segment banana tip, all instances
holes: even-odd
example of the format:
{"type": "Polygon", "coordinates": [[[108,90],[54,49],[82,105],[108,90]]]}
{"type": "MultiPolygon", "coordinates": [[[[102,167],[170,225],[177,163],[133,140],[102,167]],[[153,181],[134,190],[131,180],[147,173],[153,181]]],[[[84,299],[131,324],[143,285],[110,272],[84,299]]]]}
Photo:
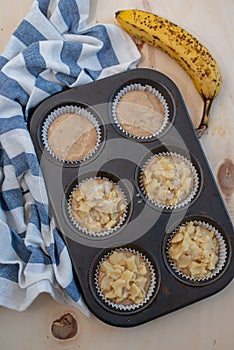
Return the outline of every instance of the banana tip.
{"type": "Polygon", "coordinates": [[[121,11],[120,12],[119,10],[115,12],[115,17],[117,18],[121,11]]]}

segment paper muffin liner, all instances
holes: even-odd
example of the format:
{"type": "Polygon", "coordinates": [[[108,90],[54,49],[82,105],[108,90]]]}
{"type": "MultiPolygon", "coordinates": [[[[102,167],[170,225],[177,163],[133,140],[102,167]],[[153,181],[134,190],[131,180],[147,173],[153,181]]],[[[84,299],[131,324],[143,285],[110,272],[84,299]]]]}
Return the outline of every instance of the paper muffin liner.
{"type": "Polygon", "coordinates": [[[119,230],[126,220],[128,212],[128,203],[127,198],[124,192],[121,187],[106,177],[90,177],[80,182],[73,189],[69,196],[67,205],[68,213],[70,220],[76,229],[82,233],[88,236],[98,238],[105,237],[114,233],[119,230]],[[121,215],[117,224],[113,227],[109,229],[98,232],[90,231],[86,228],[80,225],[78,221],[75,218],[73,214],[71,206],[73,194],[80,186],[82,184],[92,179],[103,179],[113,183],[118,189],[121,193],[122,194],[125,201],[126,208],[125,212],[121,215]]]}
{"type": "Polygon", "coordinates": [[[199,188],[200,182],[199,176],[197,171],[195,167],[191,161],[182,155],[178,153],[174,152],[161,152],[157,154],[155,154],[148,159],[144,164],[141,170],[139,178],[139,185],[140,189],[144,196],[150,203],[154,205],[160,209],[165,209],[169,210],[178,209],[182,208],[190,203],[193,199],[197,193],[199,188]],[[146,192],[145,189],[143,182],[143,174],[146,167],[155,157],[161,157],[164,156],[166,157],[169,156],[178,158],[184,161],[190,167],[193,179],[193,186],[190,192],[185,199],[181,200],[181,201],[174,205],[166,205],[162,203],[154,201],[146,192]]]}
{"type": "Polygon", "coordinates": [[[118,127],[118,129],[126,135],[135,139],[142,140],[142,141],[151,139],[159,136],[165,129],[169,122],[169,108],[166,100],[162,94],[157,90],[151,86],[149,85],[142,85],[139,83],[134,83],[136,84],[131,84],[126,86],[118,92],[114,99],[112,106],[112,117],[116,126],[118,127]],[[116,111],[119,102],[122,96],[127,93],[135,90],[148,91],[155,95],[164,108],[164,117],[163,122],[161,126],[155,133],[145,136],[140,136],[134,135],[130,133],[126,130],[123,127],[119,122],[116,111]]]}
{"type": "Polygon", "coordinates": [[[64,105],[52,111],[47,117],[44,122],[42,126],[42,131],[41,135],[43,144],[45,148],[49,153],[52,157],[63,163],[70,164],[77,164],[81,163],[81,162],[89,159],[97,150],[100,144],[101,140],[101,131],[100,126],[98,122],[94,116],[89,111],[82,107],[74,105],[64,105]],[[92,123],[96,130],[97,138],[96,144],[92,151],[87,154],[84,158],[76,160],[67,160],[62,158],[54,153],[52,149],[50,147],[48,141],[48,132],[49,128],[53,121],[61,115],[65,114],[66,113],[71,113],[80,115],[87,119],[92,123]]]}
{"type": "Polygon", "coordinates": [[[102,257],[98,263],[95,270],[94,277],[94,283],[97,294],[101,301],[106,305],[117,311],[128,312],[137,310],[143,307],[151,301],[156,292],[157,288],[158,281],[157,281],[155,269],[148,257],[141,252],[132,248],[125,247],[121,248],[113,249],[102,257]],[[134,304],[124,305],[120,303],[116,303],[106,298],[103,293],[99,286],[98,280],[99,276],[99,270],[101,265],[112,253],[121,251],[130,252],[134,254],[138,254],[144,260],[148,266],[151,274],[151,280],[149,288],[143,301],[138,304],[134,304]]]}
{"type": "Polygon", "coordinates": [[[165,250],[165,254],[170,268],[175,275],[182,280],[183,280],[192,284],[205,283],[211,281],[215,278],[218,277],[223,270],[226,264],[228,256],[228,250],[227,245],[223,236],[215,227],[208,223],[204,221],[198,220],[189,220],[178,226],[169,236],[166,243],[165,250]],[[218,261],[213,271],[212,271],[207,275],[203,277],[192,277],[184,273],[177,268],[170,257],[169,250],[170,246],[170,242],[180,227],[185,225],[189,223],[191,222],[196,225],[201,226],[213,232],[215,236],[219,246],[218,261]]]}

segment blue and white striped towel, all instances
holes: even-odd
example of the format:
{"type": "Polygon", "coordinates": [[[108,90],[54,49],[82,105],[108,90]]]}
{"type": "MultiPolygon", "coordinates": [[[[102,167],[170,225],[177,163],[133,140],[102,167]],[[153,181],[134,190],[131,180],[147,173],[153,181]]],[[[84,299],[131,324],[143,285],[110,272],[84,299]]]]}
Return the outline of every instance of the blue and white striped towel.
{"type": "Polygon", "coordinates": [[[0,210],[0,305],[17,310],[25,310],[41,292],[49,292],[56,301],[79,307],[85,314],[89,314],[82,300],[73,278],[71,262],[66,248],[53,224],[53,220],[49,220],[47,196],[40,168],[26,124],[30,109],[49,96],[60,91],[65,87],[74,87],[135,67],[140,57],[139,53],[131,39],[119,28],[113,25],[97,25],[90,28],[87,23],[90,7],[89,0],[38,0],[33,2],[31,10],[13,34],[0,59],[0,179],[1,187],[0,210]]]}

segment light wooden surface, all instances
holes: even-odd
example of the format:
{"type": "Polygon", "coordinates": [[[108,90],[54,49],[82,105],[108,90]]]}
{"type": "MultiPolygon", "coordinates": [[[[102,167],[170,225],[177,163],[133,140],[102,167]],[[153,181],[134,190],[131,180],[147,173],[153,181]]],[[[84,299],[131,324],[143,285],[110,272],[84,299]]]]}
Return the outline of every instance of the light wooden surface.
{"type": "MultiPolygon", "coordinates": [[[[81,349],[111,350],[124,349],[155,349],[160,350],[169,349],[212,350],[210,349],[231,350],[234,346],[233,334],[234,314],[234,281],[221,292],[200,302],[141,326],[130,329],[124,329],[107,326],[93,316],[88,319],[75,309],[58,304],[47,295],[41,295],[27,311],[20,313],[0,307],[0,350],[22,349],[26,350],[81,349]],[[51,326],[52,322],[68,312],[72,313],[77,320],[79,331],[75,337],[70,340],[57,340],[51,333],[51,326]]],[[[92,2],[92,8],[91,17],[92,23],[116,23],[114,17],[115,11],[120,9],[135,8],[147,10],[167,18],[184,27],[205,43],[217,60],[220,66],[223,78],[223,87],[213,106],[208,132],[200,139],[214,175],[218,182],[225,203],[232,219],[234,221],[234,121],[233,113],[234,105],[234,88],[233,84],[234,70],[233,60],[234,52],[233,36],[234,28],[232,17],[234,10],[234,0],[172,0],[168,1],[162,0],[135,0],[115,1],[98,0],[92,2]]],[[[190,79],[182,69],[166,55],[145,44],[142,50],[142,59],[139,66],[153,68],[163,72],[173,79],[181,91],[190,114],[196,127],[200,121],[202,106],[202,102],[190,79]]],[[[1,9],[0,14],[0,51],[2,51],[11,34],[26,14],[31,6],[32,0],[0,0],[1,9]]]]}

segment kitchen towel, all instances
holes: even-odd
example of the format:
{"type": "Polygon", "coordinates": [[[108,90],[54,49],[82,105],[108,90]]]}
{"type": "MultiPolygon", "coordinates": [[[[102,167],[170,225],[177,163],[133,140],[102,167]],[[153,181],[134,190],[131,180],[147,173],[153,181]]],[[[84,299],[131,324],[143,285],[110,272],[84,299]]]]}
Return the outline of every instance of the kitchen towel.
{"type": "Polygon", "coordinates": [[[70,259],[67,249],[54,224],[54,220],[48,216],[48,200],[39,163],[27,127],[30,110],[43,100],[67,87],[75,87],[117,73],[136,67],[141,56],[131,38],[117,26],[100,24],[93,26],[88,24],[90,5],[89,0],[38,0],[33,2],[31,10],[13,34],[0,58],[0,182],[1,186],[0,211],[0,305],[16,310],[25,310],[41,292],[46,292],[59,302],[75,306],[88,316],[88,310],[75,283],[70,259]]]}

